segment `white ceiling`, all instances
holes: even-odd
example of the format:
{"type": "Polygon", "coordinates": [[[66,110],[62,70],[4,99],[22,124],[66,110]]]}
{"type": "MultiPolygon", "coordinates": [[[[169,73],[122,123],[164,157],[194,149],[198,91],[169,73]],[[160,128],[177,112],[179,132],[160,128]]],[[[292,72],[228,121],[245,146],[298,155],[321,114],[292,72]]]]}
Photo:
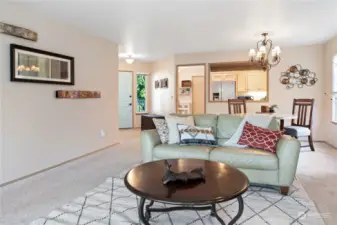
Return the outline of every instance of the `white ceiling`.
{"type": "Polygon", "coordinates": [[[208,51],[239,50],[247,50],[255,46],[256,41],[260,40],[260,33],[268,31],[273,42],[281,47],[288,46],[321,43],[337,33],[337,0],[331,0],[132,0],[44,0],[9,0],[17,4],[25,6],[43,13],[47,16],[82,28],[96,35],[108,38],[120,45],[120,53],[125,56],[128,52],[134,53],[136,58],[146,61],[153,61],[173,54],[208,51]]]}

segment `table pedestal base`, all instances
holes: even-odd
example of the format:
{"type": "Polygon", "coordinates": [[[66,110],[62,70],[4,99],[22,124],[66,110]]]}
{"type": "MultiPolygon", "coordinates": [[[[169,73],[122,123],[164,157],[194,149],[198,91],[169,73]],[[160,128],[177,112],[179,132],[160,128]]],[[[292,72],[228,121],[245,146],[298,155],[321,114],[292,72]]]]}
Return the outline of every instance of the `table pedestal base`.
{"type": "MultiPolygon", "coordinates": [[[[166,212],[184,210],[199,210],[201,211],[208,210],[212,211],[210,215],[216,218],[222,225],[226,225],[224,221],[221,219],[217,213],[216,209],[216,205],[215,203],[210,205],[211,206],[179,206],[163,208],[152,208],[154,201],[150,200],[150,203],[145,206],[145,198],[141,197],[140,202],[138,209],[139,218],[144,225],[150,225],[149,221],[151,217],[151,213],[154,212],[166,212]],[[144,209],[144,205],[145,207],[145,212],[144,209]]],[[[239,204],[239,208],[238,213],[228,224],[229,225],[233,225],[241,216],[243,212],[244,206],[243,200],[241,196],[240,195],[237,199],[239,204]]]]}

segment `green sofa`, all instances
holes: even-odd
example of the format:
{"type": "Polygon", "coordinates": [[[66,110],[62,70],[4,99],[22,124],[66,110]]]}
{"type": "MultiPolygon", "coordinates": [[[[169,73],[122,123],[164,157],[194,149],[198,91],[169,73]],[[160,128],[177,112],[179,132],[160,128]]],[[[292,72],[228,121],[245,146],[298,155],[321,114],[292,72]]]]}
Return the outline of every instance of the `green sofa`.
{"type": "MultiPolygon", "coordinates": [[[[240,170],[247,175],[251,183],[271,185],[279,186],[282,194],[287,194],[295,176],[300,150],[300,143],[297,139],[287,136],[283,136],[277,144],[277,150],[276,154],[271,153],[258,149],[244,148],[224,147],[223,144],[233,135],[243,118],[242,116],[225,114],[223,115],[194,115],[195,125],[203,127],[213,127],[218,141],[218,146],[214,147],[206,146],[181,146],[178,144],[162,144],[156,130],[147,130],[141,132],[141,138],[142,158],[144,162],[166,159],[179,158],[194,158],[215,161],[225,163],[240,170]]],[[[268,128],[276,130],[280,127],[276,120],[272,119],[268,128]]]]}

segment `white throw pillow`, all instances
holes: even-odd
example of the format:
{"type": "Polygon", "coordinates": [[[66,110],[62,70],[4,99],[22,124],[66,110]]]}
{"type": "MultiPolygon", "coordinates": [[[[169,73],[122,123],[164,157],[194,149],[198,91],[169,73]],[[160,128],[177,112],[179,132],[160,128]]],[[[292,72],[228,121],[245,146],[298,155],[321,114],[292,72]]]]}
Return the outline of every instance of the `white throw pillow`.
{"type": "Polygon", "coordinates": [[[180,135],[180,144],[183,145],[204,145],[215,146],[216,144],[216,140],[214,136],[214,132],[212,128],[213,127],[205,127],[191,126],[183,124],[179,124],[177,125],[180,135]]]}
{"type": "Polygon", "coordinates": [[[167,115],[169,116],[165,116],[166,122],[169,129],[169,139],[168,144],[175,144],[180,143],[180,138],[178,129],[177,124],[184,124],[194,126],[194,120],[193,116],[182,117],[167,115]]]}

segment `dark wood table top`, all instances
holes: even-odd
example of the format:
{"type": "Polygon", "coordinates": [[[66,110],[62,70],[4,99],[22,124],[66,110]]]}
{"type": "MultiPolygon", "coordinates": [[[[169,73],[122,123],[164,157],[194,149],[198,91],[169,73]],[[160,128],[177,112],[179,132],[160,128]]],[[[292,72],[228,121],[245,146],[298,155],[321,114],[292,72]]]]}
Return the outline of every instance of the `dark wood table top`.
{"type": "Polygon", "coordinates": [[[205,182],[192,183],[187,185],[171,185],[167,186],[162,184],[162,179],[164,172],[164,160],[149,162],[138,166],[130,170],[126,175],[124,181],[126,186],[130,191],[139,196],[151,200],[173,204],[211,204],[230,200],[236,198],[248,189],[248,178],[240,171],[225,164],[211,161],[194,159],[175,159],[167,161],[172,165],[171,169],[176,172],[186,172],[199,167],[203,168],[205,176],[205,182]]]}

